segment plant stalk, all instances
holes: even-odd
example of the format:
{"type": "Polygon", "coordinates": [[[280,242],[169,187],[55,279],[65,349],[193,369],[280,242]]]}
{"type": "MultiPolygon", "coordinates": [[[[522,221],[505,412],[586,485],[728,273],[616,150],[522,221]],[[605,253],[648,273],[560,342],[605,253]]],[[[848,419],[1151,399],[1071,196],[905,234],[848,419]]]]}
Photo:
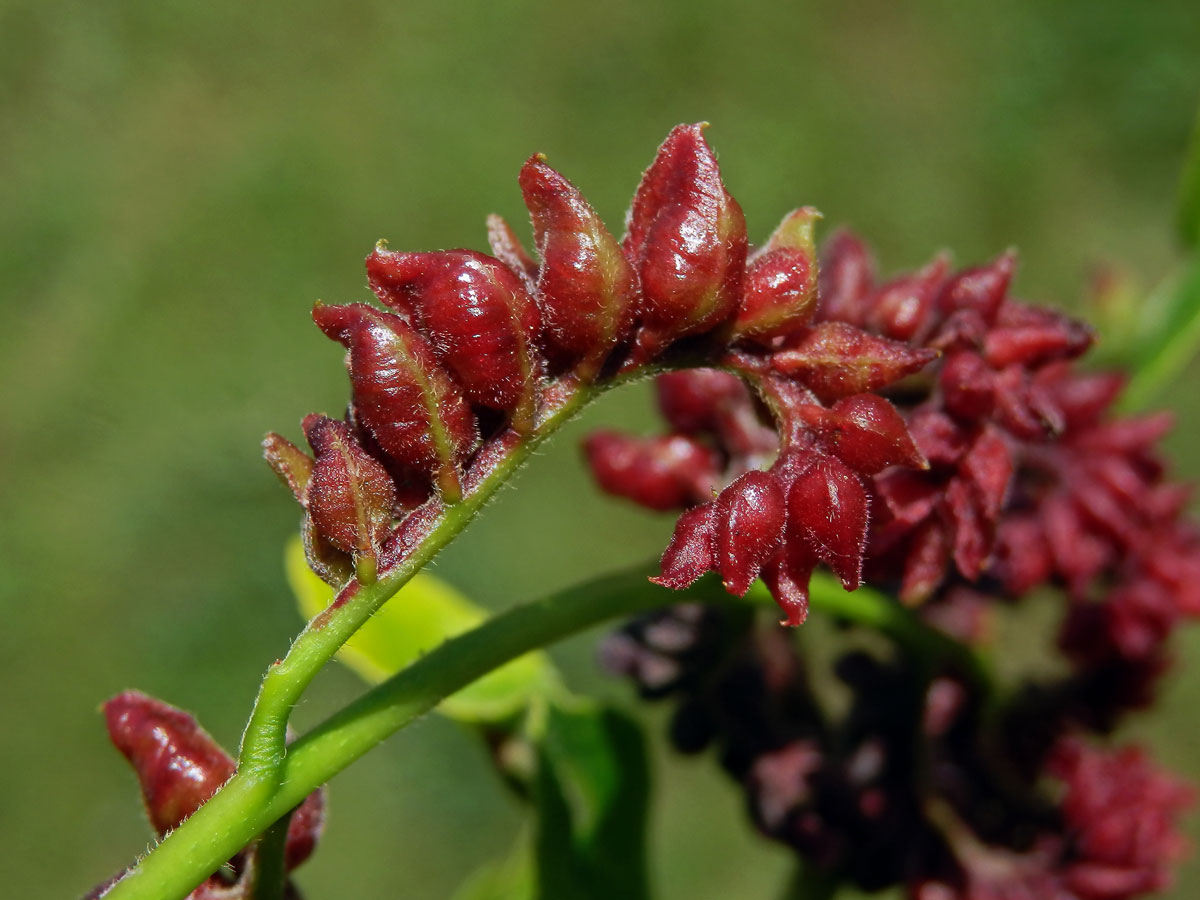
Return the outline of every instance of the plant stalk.
{"type": "MultiPolygon", "coordinates": [[[[473,630],[446,642],[291,744],[280,761],[277,779],[265,781],[258,774],[240,771],[195,814],[170,834],[106,895],[106,900],[179,900],[245,846],[300,803],[311,792],[387,738],[469,683],[519,656],[611,619],[651,610],[670,603],[697,602],[725,604],[744,602],[727,594],[712,574],[685,591],[670,591],[647,582],[648,566],[628,571],[603,577],[499,614],[473,630]]],[[[890,597],[866,588],[847,594],[831,576],[819,575],[813,580],[812,609],[884,631],[914,652],[981,673],[967,648],[928,628],[890,597]]],[[[763,584],[756,583],[745,600],[764,605],[773,603],[763,584]]]]}

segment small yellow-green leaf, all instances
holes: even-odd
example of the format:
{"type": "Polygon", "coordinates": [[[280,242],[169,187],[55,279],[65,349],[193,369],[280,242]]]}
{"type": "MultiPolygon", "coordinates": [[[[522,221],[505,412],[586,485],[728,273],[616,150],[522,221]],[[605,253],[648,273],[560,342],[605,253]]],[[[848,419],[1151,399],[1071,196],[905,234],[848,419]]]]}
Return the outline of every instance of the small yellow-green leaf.
{"type": "MultiPolygon", "coordinates": [[[[475,627],[487,618],[487,613],[450,585],[432,575],[419,572],[364,625],[339,652],[338,658],[371,684],[390,677],[447,640],[475,627]]],[[[495,670],[443,701],[437,710],[453,719],[476,722],[507,719],[522,711],[532,697],[542,695],[559,683],[555,671],[547,656],[541,651],[528,653],[495,670]]],[[[285,564],[287,578],[304,618],[311,618],[326,608],[334,597],[334,590],[308,569],[300,539],[294,537],[286,547],[285,564]]]]}

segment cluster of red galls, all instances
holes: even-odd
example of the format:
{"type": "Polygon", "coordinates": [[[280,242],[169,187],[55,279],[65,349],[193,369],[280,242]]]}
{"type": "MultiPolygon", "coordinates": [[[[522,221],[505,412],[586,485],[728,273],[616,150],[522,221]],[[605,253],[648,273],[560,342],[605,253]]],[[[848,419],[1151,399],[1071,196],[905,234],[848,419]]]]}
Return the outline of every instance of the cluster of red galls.
{"type": "MultiPolygon", "coordinates": [[[[751,466],[715,500],[686,514],[664,564],[662,583],[680,587],[708,568],[720,571],[731,590],[742,594],[759,574],[766,578],[793,623],[803,620],[807,576],[819,560],[835,568],[849,588],[858,584],[869,500],[865,479],[893,466],[926,467],[899,413],[873,391],[916,372],[938,355],[935,350],[881,337],[842,322],[813,323],[817,291],[812,208],[791,212],[762,246],[750,253],[742,210],[726,190],[700,126],[679,126],[666,139],[635,194],[622,242],[615,239],[575,188],[536,155],[523,168],[519,181],[531,214],[539,263],[525,252],[505,222],[493,216],[488,229],[495,256],[464,250],[406,254],[379,247],[367,260],[368,281],[385,310],[364,303],[315,307],[318,327],[346,347],[353,397],[343,420],[312,415],[303,422],[313,457],[273,433],[265,443],[266,457],[304,506],[306,546],[313,569],[335,585],[370,578],[403,558],[444,508],[470,493],[501,459],[581,389],[646,369],[713,365],[736,371],[760,386],[787,446],[767,472],[751,466]]],[[[670,487],[652,501],[660,507],[703,494],[714,459],[694,442],[674,440],[660,452],[682,454],[674,463],[688,485],[670,487]]],[[[635,464],[616,477],[644,479],[635,464]]]]}
{"type": "MultiPolygon", "coordinates": [[[[924,661],[847,656],[838,669],[857,699],[840,721],[824,714],[785,631],[755,628],[748,614],[682,608],[630,625],[608,649],[609,660],[651,692],[682,695],[675,740],[690,750],[718,742],[727,768],[745,783],[758,825],[825,868],[873,888],[901,882],[920,900],[1118,900],[1161,887],[1181,846],[1173,824],[1189,793],[1132,751],[1109,755],[1078,743],[1081,731],[1108,729],[1119,712],[1147,703],[1166,661],[1165,641],[1179,619],[1199,612],[1200,537],[1182,515],[1187,492],[1166,482],[1154,449],[1165,422],[1108,416],[1121,379],[1077,372],[1070,364],[1092,341],[1086,326],[1009,297],[1014,257],[954,273],[941,257],[917,273],[879,284],[863,244],[844,232],[828,242],[818,273],[811,208],[791,212],[762,246],[751,252],[741,208],[727,192],[700,126],[679,126],[668,136],[637,190],[619,243],[576,189],[537,155],[524,164],[519,182],[533,222],[537,261],[497,216],[488,221],[493,256],[466,250],[406,254],[379,246],[367,259],[368,281],[380,304],[317,305],[312,314],[323,333],[344,346],[353,396],[344,416],[308,415],[302,424],[312,455],[273,433],[263,443],[267,460],[302,504],[309,565],[335,587],[371,581],[406,558],[439,519],[585,389],[644,371],[661,371],[658,397],[671,433],[654,439],[599,433],[587,443],[588,460],[602,488],[656,510],[683,510],[656,581],[677,589],[714,570],[731,592],[742,594],[761,576],[793,626],[805,620],[810,574],[824,563],[852,590],[865,581],[886,590],[962,641],[979,640],[995,599],[1014,599],[1041,585],[1061,586],[1070,600],[1060,642],[1074,668],[1061,680],[1031,684],[985,716],[977,686],[949,672],[930,681],[924,661]],[[1063,786],[1050,800],[1038,788],[1045,775],[1063,786]]],[[[130,693],[109,703],[110,734],[138,771],[154,825],[161,834],[195,810],[232,772],[233,763],[188,716],[130,693]]],[[[192,896],[237,898],[253,880],[255,850],[247,850],[192,896]]],[[[288,837],[287,868],[303,861],[320,831],[319,793],[297,811],[288,837]]]]}
{"type": "Polygon", "coordinates": [[[608,665],[633,677],[647,696],[675,695],[680,702],[671,732],[682,750],[718,745],[725,767],[746,786],[751,813],[762,829],[819,865],[870,888],[903,883],[918,900],[1120,900],[1163,888],[1183,846],[1174,821],[1190,803],[1190,790],[1156,770],[1140,751],[1090,749],[1079,738],[1088,731],[1109,732],[1124,712],[1148,705],[1168,660],[1168,639],[1177,623],[1200,612],[1200,529],[1183,515],[1190,491],[1168,481],[1155,446],[1170,424],[1167,415],[1120,417],[1110,412],[1124,378],[1075,368],[1093,336],[1081,323],[1010,297],[1014,255],[955,273],[941,256],[919,271],[880,283],[863,243],[842,231],[825,245],[812,324],[778,341],[758,367],[734,350],[756,391],[732,374],[713,370],[675,373],[658,378],[658,403],[670,432],[655,438],[604,432],[590,437],[585,452],[600,487],[652,509],[684,509],[663,561],[662,583],[678,587],[713,569],[738,592],[749,584],[728,546],[749,547],[765,581],[795,623],[805,612],[800,585],[816,562],[825,562],[851,588],[861,580],[898,597],[932,625],[967,643],[983,643],[995,612],[1037,589],[1057,589],[1066,603],[1058,643],[1068,665],[1060,678],[1031,679],[984,716],[976,689],[958,675],[928,682],[925,668],[899,648],[882,676],[854,681],[866,665],[860,657],[843,675],[857,695],[849,717],[824,716],[795,650],[751,626],[732,638],[727,614],[680,607],[631,624],[607,643],[608,665]],[[908,354],[930,354],[904,380],[879,380],[890,406],[873,395],[848,397],[810,377],[805,385],[819,403],[775,375],[807,372],[812,336],[837,329],[899,343],[908,354]]]}

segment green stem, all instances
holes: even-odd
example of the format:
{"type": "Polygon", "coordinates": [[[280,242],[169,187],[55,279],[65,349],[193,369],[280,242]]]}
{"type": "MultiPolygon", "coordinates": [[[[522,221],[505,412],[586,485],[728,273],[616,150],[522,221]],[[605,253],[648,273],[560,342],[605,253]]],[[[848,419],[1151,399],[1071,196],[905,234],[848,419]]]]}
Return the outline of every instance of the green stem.
{"type": "Polygon", "coordinates": [[[264,832],[258,843],[254,859],[253,884],[251,894],[252,900],[283,900],[286,881],[286,846],[289,827],[292,816],[290,812],[279,819],[264,832]]]}
{"type": "MultiPolygon", "coordinates": [[[[499,614],[475,629],[449,641],[377,687],[287,747],[276,780],[265,782],[257,775],[240,770],[210,801],[167,837],[106,895],[106,900],[178,900],[321,785],[384,740],[478,678],[514,658],[615,617],[622,617],[678,602],[739,603],[710,575],[686,591],[672,592],[648,583],[645,566],[634,570],[601,578],[499,614]]],[[[849,595],[830,577],[817,576],[812,594],[813,609],[885,631],[917,653],[964,665],[969,652],[946,637],[928,629],[893,599],[865,588],[849,595]]],[[[747,600],[763,605],[773,602],[761,582],[752,588],[747,600]]]]}
{"type": "MultiPolygon", "coordinates": [[[[945,633],[927,625],[910,610],[893,598],[864,585],[851,592],[845,591],[835,577],[819,570],[810,581],[810,607],[823,613],[839,616],[860,625],[873,628],[887,635],[917,658],[933,665],[949,663],[956,668],[989,696],[994,680],[986,662],[968,646],[957,641],[945,633]]],[[[767,593],[760,581],[751,591],[767,593]]]]}

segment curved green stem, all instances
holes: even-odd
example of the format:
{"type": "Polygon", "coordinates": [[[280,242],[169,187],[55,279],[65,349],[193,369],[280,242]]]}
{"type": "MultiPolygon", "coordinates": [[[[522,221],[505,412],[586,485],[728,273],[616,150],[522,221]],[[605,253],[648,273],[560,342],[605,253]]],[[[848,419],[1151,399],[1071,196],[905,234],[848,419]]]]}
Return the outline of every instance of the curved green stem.
{"type": "MultiPolygon", "coordinates": [[[[816,572],[810,584],[810,607],[824,613],[840,616],[856,624],[873,628],[892,638],[897,644],[906,649],[919,661],[926,663],[932,673],[936,667],[950,664],[979,691],[984,708],[990,708],[995,699],[995,681],[989,662],[968,645],[961,643],[946,633],[926,624],[910,609],[891,597],[869,587],[862,586],[851,592],[845,591],[835,577],[825,572],[816,572]]],[[[766,593],[761,582],[754,586],[766,593]]]]}
{"type": "MultiPolygon", "coordinates": [[[[255,773],[240,771],[209,802],[171,834],[106,895],[106,900],[178,900],[303,800],[312,791],[380,743],[471,682],[516,657],[608,620],[678,602],[742,603],[726,593],[714,576],[708,576],[686,591],[672,592],[647,582],[648,568],[641,568],[604,577],[503,612],[472,631],[448,641],[287,747],[279,766],[278,779],[268,783],[255,773]]],[[[971,653],[954,641],[925,627],[906,609],[887,596],[865,589],[849,595],[828,575],[814,578],[812,608],[885,631],[916,653],[963,665],[971,653]]],[[[753,587],[746,600],[764,605],[773,602],[761,582],[753,587]]]]}
{"type": "Polygon", "coordinates": [[[292,816],[290,811],[279,819],[264,832],[258,843],[254,859],[253,883],[251,893],[251,900],[284,900],[287,875],[286,868],[286,848],[288,831],[292,816]]]}

